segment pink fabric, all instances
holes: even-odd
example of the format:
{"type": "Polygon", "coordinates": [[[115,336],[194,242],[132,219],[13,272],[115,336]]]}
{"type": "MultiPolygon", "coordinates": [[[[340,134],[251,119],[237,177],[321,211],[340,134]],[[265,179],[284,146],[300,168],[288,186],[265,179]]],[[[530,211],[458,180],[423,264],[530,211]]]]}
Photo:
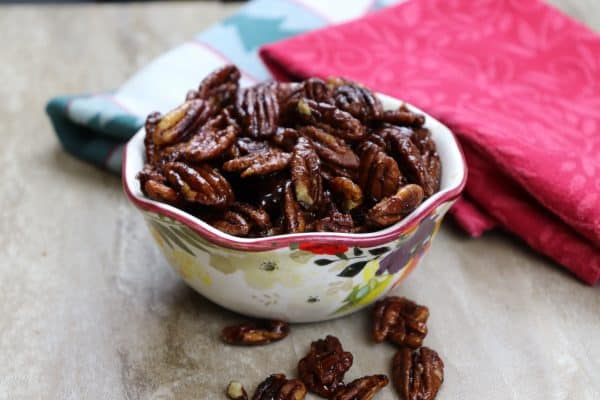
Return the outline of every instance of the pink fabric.
{"type": "Polygon", "coordinates": [[[465,203],[455,210],[456,219],[470,234],[477,235],[497,223],[525,240],[529,245],[559,262],[587,283],[595,284],[600,277],[600,38],[585,27],[538,0],[411,0],[353,22],[316,31],[265,47],[260,51],[264,61],[278,78],[289,79],[302,77],[340,75],[363,82],[371,88],[403,99],[424,109],[450,126],[464,145],[470,171],[466,192],[476,205],[465,203]]]}

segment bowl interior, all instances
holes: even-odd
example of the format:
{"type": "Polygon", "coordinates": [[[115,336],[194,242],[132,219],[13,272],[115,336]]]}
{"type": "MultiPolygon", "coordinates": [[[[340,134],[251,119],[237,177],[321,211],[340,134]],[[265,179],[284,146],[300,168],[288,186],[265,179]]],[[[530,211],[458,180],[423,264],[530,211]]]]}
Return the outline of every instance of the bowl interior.
{"type": "MultiPolygon", "coordinates": [[[[274,245],[279,242],[300,241],[304,238],[334,240],[352,240],[361,241],[367,245],[378,240],[388,240],[395,234],[400,232],[440,204],[457,197],[461,192],[466,180],[466,168],[463,156],[455,137],[446,126],[431,116],[416,107],[406,104],[411,110],[426,115],[425,127],[429,129],[436,144],[442,165],[441,189],[425,201],[409,215],[397,223],[382,230],[368,233],[354,234],[328,232],[293,234],[280,235],[266,238],[242,238],[229,235],[216,229],[199,219],[181,210],[163,203],[156,202],[144,196],[141,190],[139,182],[136,178],[137,173],[142,169],[145,162],[144,142],[145,130],[141,128],[128,143],[125,150],[123,165],[123,184],[126,192],[132,202],[140,208],[164,214],[176,219],[212,240],[218,240],[220,244],[229,245],[252,246],[267,242],[274,245]]],[[[397,99],[381,94],[377,94],[385,109],[397,109],[403,102],[397,99]]]]}

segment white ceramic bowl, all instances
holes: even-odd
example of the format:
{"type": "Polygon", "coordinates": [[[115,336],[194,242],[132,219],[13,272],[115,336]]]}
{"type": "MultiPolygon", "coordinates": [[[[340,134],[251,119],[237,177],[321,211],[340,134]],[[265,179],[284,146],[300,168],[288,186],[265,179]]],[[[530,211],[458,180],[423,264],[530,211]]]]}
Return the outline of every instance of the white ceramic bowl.
{"type": "MultiPolygon", "coordinates": [[[[127,196],[142,213],[155,240],[173,269],[193,288],[212,301],[234,311],[254,317],[279,319],[295,322],[327,320],[353,312],[373,302],[399,284],[417,264],[430,245],[446,212],[458,197],[465,185],[467,172],[462,152],[454,136],[447,127],[422,111],[410,106],[411,110],[426,114],[426,127],[430,129],[442,162],[441,189],[400,222],[383,230],[369,233],[354,234],[323,232],[281,235],[263,238],[240,238],[223,233],[190,214],[166,204],[154,201],[144,196],[136,176],[145,163],[143,138],[146,132],[142,128],[126,146],[122,174],[124,189],[127,196]]],[[[403,102],[384,95],[378,95],[385,109],[397,109],[403,102]]]]}

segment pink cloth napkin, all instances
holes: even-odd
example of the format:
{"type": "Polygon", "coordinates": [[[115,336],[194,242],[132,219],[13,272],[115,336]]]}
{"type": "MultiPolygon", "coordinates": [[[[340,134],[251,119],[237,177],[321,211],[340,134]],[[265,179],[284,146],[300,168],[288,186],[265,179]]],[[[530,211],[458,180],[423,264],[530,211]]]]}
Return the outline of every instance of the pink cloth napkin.
{"type": "Polygon", "coordinates": [[[453,211],[458,223],[475,237],[496,224],[519,236],[533,248],[552,258],[589,284],[595,284],[600,279],[600,38],[584,26],[538,0],[411,0],[352,22],[315,31],[264,47],[260,55],[276,77],[287,80],[306,77],[339,75],[359,81],[374,89],[402,99],[424,109],[450,126],[463,144],[470,172],[465,197],[453,211]]]}

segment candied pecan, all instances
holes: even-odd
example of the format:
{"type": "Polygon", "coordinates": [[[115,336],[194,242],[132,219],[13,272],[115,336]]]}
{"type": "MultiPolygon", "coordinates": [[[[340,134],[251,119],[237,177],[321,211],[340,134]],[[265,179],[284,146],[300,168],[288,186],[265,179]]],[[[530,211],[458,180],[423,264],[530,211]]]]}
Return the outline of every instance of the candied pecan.
{"type": "Polygon", "coordinates": [[[356,379],[337,390],[331,400],[370,400],[384,387],[389,383],[388,377],[384,375],[373,375],[356,379]]]}
{"type": "Polygon", "coordinates": [[[343,214],[340,212],[334,211],[327,217],[319,219],[315,223],[315,230],[321,232],[352,232],[354,228],[354,222],[350,214],[343,214]]]}
{"type": "Polygon", "coordinates": [[[137,178],[139,179],[141,188],[145,195],[154,200],[163,202],[174,205],[179,205],[182,201],[181,197],[174,189],[167,185],[166,178],[152,167],[150,165],[146,165],[142,171],[138,174],[137,178]]]}
{"type": "Polygon", "coordinates": [[[264,209],[258,208],[246,203],[237,202],[232,204],[231,208],[236,211],[244,217],[251,224],[251,228],[256,228],[258,231],[258,233],[265,232],[272,228],[271,220],[269,215],[264,209]]]}
{"type": "Polygon", "coordinates": [[[304,80],[292,94],[294,99],[307,98],[319,102],[330,102],[332,98],[332,93],[330,89],[324,81],[318,78],[309,78],[304,80]]]}
{"type": "Polygon", "coordinates": [[[292,233],[298,233],[305,232],[306,228],[306,221],[305,216],[300,207],[300,206],[295,197],[292,182],[288,181],[285,186],[284,193],[283,215],[287,232],[292,233]]]}
{"type": "Polygon", "coordinates": [[[358,180],[358,169],[351,169],[339,166],[327,161],[323,160],[321,166],[323,178],[330,183],[335,177],[342,177],[347,178],[353,181],[358,180]]]}
{"type": "Polygon", "coordinates": [[[400,188],[397,193],[392,196],[385,198],[379,202],[368,211],[365,217],[368,224],[372,226],[383,227],[388,226],[397,222],[416,208],[423,200],[424,196],[423,190],[419,185],[409,184],[400,188]]]}
{"type": "Polygon", "coordinates": [[[402,176],[395,160],[387,155],[380,147],[369,141],[364,141],[357,150],[361,157],[361,161],[359,171],[359,183],[364,192],[371,200],[376,202],[386,197],[393,195],[397,191],[400,184],[402,176]]]}
{"type": "Polygon", "coordinates": [[[245,155],[248,154],[261,152],[270,149],[268,142],[262,141],[258,141],[247,137],[237,138],[236,145],[241,151],[241,153],[245,155]]]}
{"type": "Polygon", "coordinates": [[[233,211],[228,210],[224,211],[220,218],[211,218],[209,222],[214,227],[222,231],[231,235],[238,236],[247,236],[250,230],[250,225],[246,219],[240,213],[233,211]]]}
{"type": "Polygon", "coordinates": [[[312,126],[308,126],[300,128],[300,132],[307,137],[310,138],[314,145],[318,155],[326,162],[350,169],[356,169],[360,166],[360,161],[358,157],[350,147],[341,139],[319,128],[312,126]]]}
{"type": "Polygon", "coordinates": [[[428,174],[428,178],[423,187],[425,192],[426,196],[430,196],[439,190],[441,181],[441,163],[435,143],[432,138],[429,130],[425,128],[421,128],[416,130],[410,138],[419,150],[426,170],[428,174]]]}
{"type": "Polygon", "coordinates": [[[311,142],[306,138],[300,137],[294,147],[290,163],[291,174],[297,200],[305,209],[313,209],[320,203],[322,196],[323,189],[319,158],[311,142]]]}
{"type": "Polygon", "coordinates": [[[162,116],[160,112],[156,111],[148,115],[145,122],[145,135],[144,142],[145,148],[146,162],[152,165],[156,165],[159,158],[159,151],[158,147],[154,142],[153,138],[154,132],[158,123],[159,123],[162,116]]]}
{"type": "Polygon", "coordinates": [[[380,101],[373,92],[357,84],[348,83],[336,87],[334,93],[335,104],[338,108],[347,112],[362,121],[368,121],[381,118],[383,111],[383,107],[380,101]]]}
{"type": "Polygon", "coordinates": [[[292,155],[276,149],[270,149],[260,152],[247,154],[247,155],[225,162],[222,167],[224,171],[231,172],[238,171],[242,171],[240,175],[242,178],[257,175],[263,175],[282,170],[288,166],[292,155]]]}
{"type": "Polygon", "coordinates": [[[336,197],[339,198],[341,204],[342,210],[349,211],[359,206],[363,203],[363,194],[361,188],[349,178],[341,176],[333,177],[329,182],[329,187],[336,197]]]}
{"type": "Polygon", "coordinates": [[[232,189],[227,180],[215,169],[207,165],[190,166],[180,162],[170,162],[165,165],[164,171],[169,183],[181,193],[185,200],[211,206],[228,206],[234,201],[234,195],[232,189]]]}
{"type": "Polygon", "coordinates": [[[288,104],[288,109],[295,111],[295,115],[299,117],[306,123],[320,128],[336,136],[346,140],[360,140],[364,138],[366,130],[359,120],[354,117],[349,113],[338,108],[328,103],[314,101],[306,98],[292,101],[288,104]]]}
{"type": "Polygon", "coordinates": [[[226,392],[227,397],[231,400],[248,400],[248,396],[243,386],[240,382],[235,381],[231,381],[228,385],[226,392]]]}
{"type": "Polygon", "coordinates": [[[343,351],[342,345],[336,337],[329,335],[324,339],[320,339],[311,343],[310,352],[298,362],[298,374],[301,380],[305,383],[308,390],[324,397],[328,398],[334,394],[339,388],[344,386],[343,381],[344,374],[349,370],[353,362],[353,357],[351,353],[343,351]]]}
{"type": "Polygon", "coordinates": [[[279,105],[276,92],[273,85],[267,84],[259,84],[254,86],[244,89],[238,97],[237,111],[244,129],[249,136],[255,138],[265,138],[273,135],[276,129],[279,118],[279,105]]]}
{"type": "Polygon", "coordinates": [[[238,132],[238,128],[235,122],[226,111],[225,112],[210,120],[205,124],[186,142],[180,143],[171,150],[179,154],[176,156],[192,162],[198,162],[212,160],[224,154],[232,145],[235,141],[238,132]]]}
{"type": "Polygon", "coordinates": [[[294,147],[299,136],[299,134],[297,130],[290,128],[278,127],[275,133],[272,138],[272,142],[283,149],[287,151],[292,151],[294,147]]]}
{"type": "MultiPolygon", "coordinates": [[[[191,134],[195,133],[196,129],[207,121],[213,111],[209,105],[203,100],[196,99],[187,101],[180,106],[163,115],[153,128],[152,139],[155,145],[160,146],[170,145],[181,141],[191,134]]],[[[150,114],[155,116],[157,114],[150,114]]]]}
{"type": "Polygon", "coordinates": [[[241,75],[239,69],[233,65],[226,65],[214,71],[201,81],[198,90],[194,93],[188,93],[188,97],[194,96],[198,98],[203,99],[209,102],[213,105],[223,107],[235,103],[239,86],[239,80],[241,75]]]}
{"type": "Polygon", "coordinates": [[[306,387],[300,380],[296,379],[288,380],[284,374],[272,374],[256,388],[252,400],[301,400],[305,398],[306,394],[306,387]]]}
{"type": "Polygon", "coordinates": [[[444,362],[434,350],[424,347],[414,351],[406,347],[402,347],[395,355],[392,362],[392,381],[402,400],[433,400],[436,396],[443,381],[444,362]]]}
{"type": "Polygon", "coordinates": [[[289,324],[283,321],[267,320],[255,320],[257,321],[246,322],[236,325],[225,327],[221,333],[221,337],[224,342],[230,344],[247,346],[267,344],[276,341],[281,340],[289,334],[289,324]]]}
{"type": "Polygon", "coordinates": [[[382,113],[378,119],[382,122],[390,123],[394,125],[411,127],[416,128],[423,126],[425,122],[425,118],[423,115],[412,112],[403,104],[399,109],[393,110],[387,110],[382,113]]]}
{"type": "Polygon", "coordinates": [[[429,311],[427,307],[419,305],[412,301],[403,297],[390,296],[376,302],[374,309],[373,326],[373,337],[376,342],[381,342],[386,339],[396,344],[407,346],[414,349],[421,346],[427,333],[427,328],[426,323],[429,316],[429,311]]]}

